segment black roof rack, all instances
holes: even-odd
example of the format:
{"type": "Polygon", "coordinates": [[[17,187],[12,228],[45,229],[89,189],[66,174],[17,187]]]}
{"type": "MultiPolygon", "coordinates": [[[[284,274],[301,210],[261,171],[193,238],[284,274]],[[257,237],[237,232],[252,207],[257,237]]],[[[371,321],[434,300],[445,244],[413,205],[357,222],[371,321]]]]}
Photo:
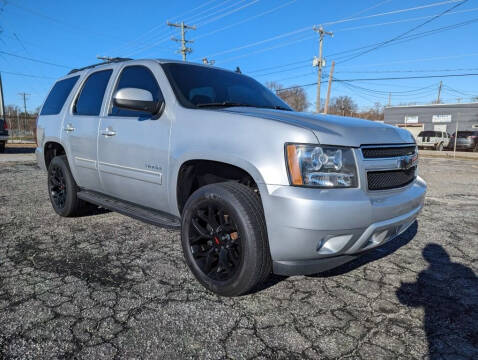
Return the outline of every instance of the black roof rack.
{"type": "Polygon", "coordinates": [[[111,63],[115,63],[133,60],[134,59],[128,58],[124,58],[116,57],[114,58],[108,58],[108,60],[103,62],[94,64],[80,68],[76,69],[72,69],[68,74],[68,75],[74,73],[84,70],[96,67],[97,66],[103,65],[111,63]]]}

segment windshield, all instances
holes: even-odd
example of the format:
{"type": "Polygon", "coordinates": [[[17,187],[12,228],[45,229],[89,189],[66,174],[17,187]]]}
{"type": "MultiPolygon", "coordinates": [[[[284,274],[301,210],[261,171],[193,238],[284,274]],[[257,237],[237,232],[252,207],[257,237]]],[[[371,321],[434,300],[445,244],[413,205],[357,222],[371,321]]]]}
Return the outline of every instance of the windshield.
{"type": "Polygon", "coordinates": [[[168,78],[179,101],[183,106],[191,108],[204,107],[251,106],[251,107],[281,109],[291,111],[290,107],[265,87],[255,80],[247,76],[241,74],[209,67],[186,64],[174,63],[161,64],[168,78]]]}

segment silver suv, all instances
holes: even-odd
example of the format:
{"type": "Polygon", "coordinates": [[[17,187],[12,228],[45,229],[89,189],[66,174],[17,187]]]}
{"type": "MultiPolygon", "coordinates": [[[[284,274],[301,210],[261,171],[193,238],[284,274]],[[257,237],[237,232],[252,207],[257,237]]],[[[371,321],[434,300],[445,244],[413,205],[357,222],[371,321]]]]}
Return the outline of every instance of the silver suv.
{"type": "Polygon", "coordinates": [[[365,251],[380,246],[405,231],[415,220],[423,205],[427,185],[417,174],[417,151],[414,139],[408,131],[375,122],[344,117],[297,113],[258,82],[245,75],[204,65],[165,60],[116,60],[73,71],[55,83],[42,108],[38,121],[36,154],[39,165],[48,172],[48,192],[54,209],[60,216],[74,216],[91,209],[91,204],[107,208],[155,225],[181,230],[181,241],[186,261],[195,277],[208,289],[224,296],[234,296],[249,292],[272,273],[284,275],[311,274],[331,269],[356,258],[365,251]]]}

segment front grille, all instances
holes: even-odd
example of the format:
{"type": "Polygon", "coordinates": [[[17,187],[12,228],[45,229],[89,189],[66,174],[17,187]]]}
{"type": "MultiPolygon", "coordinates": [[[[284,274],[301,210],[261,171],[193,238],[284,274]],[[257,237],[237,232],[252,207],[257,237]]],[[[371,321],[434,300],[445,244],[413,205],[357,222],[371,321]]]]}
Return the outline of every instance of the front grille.
{"type": "Polygon", "coordinates": [[[368,187],[369,190],[383,190],[396,188],[404,186],[410,183],[415,179],[416,166],[406,170],[379,171],[372,171],[367,173],[368,187]]]}
{"type": "Polygon", "coordinates": [[[413,146],[395,147],[368,147],[362,148],[362,153],[364,158],[381,158],[398,157],[403,156],[410,155],[414,154],[416,150],[416,146],[412,145],[413,146]]]}

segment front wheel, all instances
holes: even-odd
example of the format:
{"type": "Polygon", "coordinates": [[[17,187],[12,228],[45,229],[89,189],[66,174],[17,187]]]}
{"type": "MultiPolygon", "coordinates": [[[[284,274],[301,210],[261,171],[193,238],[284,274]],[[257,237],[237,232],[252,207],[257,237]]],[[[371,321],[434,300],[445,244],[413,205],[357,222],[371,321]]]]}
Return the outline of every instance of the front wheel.
{"type": "Polygon", "coordinates": [[[4,153],[5,151],[6,143],[4,142],[0,142],[0,153],[4,153]]]}
{"type": "Polygon", "coordinates": [[[226,182],[207,185],[196,190],[187,201],[184,208],[182,219],[181,241],[186,261],[191,270],[200,283],[211,291],[223,296],[238,296],[249,292],[261,282],[265,280],[271,271],[271,261],[264,215],[259,195],[247,186],[233,182],[226,182]]]}

